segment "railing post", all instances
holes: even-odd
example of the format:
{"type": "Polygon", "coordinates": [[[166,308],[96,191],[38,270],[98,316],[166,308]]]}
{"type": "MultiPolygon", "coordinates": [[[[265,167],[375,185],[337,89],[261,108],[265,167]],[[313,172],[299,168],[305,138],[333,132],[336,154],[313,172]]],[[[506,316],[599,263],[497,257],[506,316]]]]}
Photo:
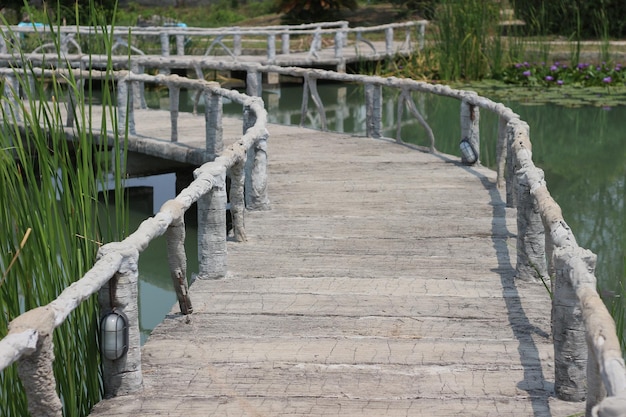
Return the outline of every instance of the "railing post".
{"type": "Polygon", "coordinates": [[[180,88],[176,86],[170,85],[169,86],[170,116],[171,122],[171,142],[178,142],[178,124],[179,108],[180,92],[180,88]]]}
{"type": "MultiPolygon", "coordinates": [[[[223,130],[222,121],[223,107],[222,98],[219,94],[215,94],[206,88],[203,93],[205,102],[205,119],[206,141],[206,148],[205,153],[207,162],[215,159],[223,149],[223,130]]],[[[213,86],[218,87],[218,83],[212,81],[213,86]]]]}
{"type": "Polygon", "coordinates": [[[128,132],[131,134],[136,134],[136,131],[134,118],[133,97],[128,92],[128,84],[127,77],[118,80],[117,87],[117,95],[118,131],[121,136],[125,133],[127,125],[128,123],[128,132]]]}
{"type": "Polygon", "coordinates": [[[113,251],[122,253],[123,260],[117,273],[99,291],[98,298],[102,313],[105,314],[113,310],[123,313],[128,321],[128,348],[126,354],[115,360],[110,360],[102,355],[103,377],[104,389],[106,398],[138,392],[142,387],[142,377],[138,298],[138,263],[139,253],[136,248],[118,242],[114,242],[101,247],[97,255],[100,258],[113,251]]]}
{"type": "Polygon", "coordinates": [[[464,99],[461,102],[460,116],[461,130],[461,139],[468,139],[476,154],[476,161],[474,162],[468,161],[463,154],[461,159],[464,164],[480,164],[480,141],[479,126],[480,118],[479,107],[470,103],[464,99]]]}
{"type": "Polygon", "coordinates": [[[419,41],[418,46],[420,51],[424,49],[425,45],[425,30],[426,24],[423,23],[419,25],[419,41]]]}
{"type": "Polygon", "coordinates": [[[160,34],[161,50],[161,56],[165,57],[170,56],[169,33],[165,32],[161,32],[160,34]]]}
{"type": "MultiPolygon", "coordinates": [[[[225,180],[225,169],[220,172],[212,172],[213,184],[211,191],[199,198],[197,202],[198,210],[198,254],[199,266],[198,279],[216,279],[225,277],[227,268],[226,225],[226,210],[227,200],[225,180]]],[[[200,175],[205,175],[198,169],[194,173],[197,179],[200,175]]]]}
{"type": "Polygon", "coordinates": [[[592,252],[578,247],[565,246],[555,248],[554,253],[555,282],[553,296],[552,319],[552,329],[554,344],[555,366],[555,391],[559,399],[570,401],[583,401],[587,393],[586,369],[588,357],[585,328],[580,304],[572,280],[572,271],[569,264],[572,258],[577,257],[583,259],[587,266],[589,273],[594,274],[596,258],[592,252]]]}
{"type": "Polygon", "coordinates": [[[388,56],[392,56],[394,52],[394,47],[393,49],[394,41],[394,31],[392,27],[389,27],[385,29],[385,39],[386,55],[388,56]]]}
{"type": "Polygon", "coordinates": [[[242,52],[242,35],[239,33],[235,33],[233,36],[233,52],[234,56],[241,56],[242,52]]]}
{"type": "Polygon", "coordinates": [[[516,279],[532,282],[542,280],[547,286],[549,279],[547,274],[546,253],[545,245],[546,241],[545,230],[539,211],[537,202],[531,192],[531,184],[543,183],[544,175],[542,170],[533,167],[521,167],[517,172],[517,189],[518,193],[517,204],[517,250],[516,279]]]}
{"type": "Polygon", "coordinates": [[[20,88],[18,78],[12,75],[7,75],[3,94],[6,99],[4,102],[4,110],[7,116],[4,117],[10,116],[14,111],[14,116],[17,122],[22,120],[20,113],[20,107],[18,106],[19,88],[20,88]]]}
{"type": "Polygon", "coordinates": [[[275,46],[276,41],[275,36],[274,34],[271,34],[267,36],[267,56],[268,62],[272,63],[275,61],[276,57],[276,44],[275,46]]]}
{"type": "Polygon", "coordinates": [[[343,55],[343,51],[345,32],[338,30],[335,34],[335,39],[334,52],[335,58],[340,61],[337,67],[337,72],[345,72],[346,66],[345,60],[343,55]]]}
{"type": "Polygon", "coordinates": [[[515,141],[522,137],[528,136],[529,128],[526,123],[518,120],[512,120],[507,123],[506,132],[506,203],[507,207],[517,207],[517,187],[516,164],[513,145],[515,141]]]}
{"type": "Polygon", "coordinates": [[[231,216],[232,220],[233,234],[235,241],[240,242],[246,241],[245,224],[244,220],[245,206],[244,186],[245,182],[245,162],[238,162],[230,168],[230,179],[231,179],[229,192],[231,216]]]}
{"type": "Polygon", "coordinates": [[[290,52],[290,34],[286,32],[281,34],[281,53],[287,56],[290,52]]]}
{"type": "MultiPolygon", "coordinates": [[[[145,86],[144,82],[134,81],[132,83],[133,107],[136,108],[146,109],[147,107],[145,96],[145,86]]],[[[140,75],[144,73],[144,66],[134,61],[131,64],[131,71],[132,73],[140,75]]]]}
{"type": "Polygon", "coordinates": [[[267,187],[267,135],[257,141],[254,147],[251,148],[248,154],[248,159],[246,165],[246,176],[245,193],[246,207],[251,210],[270,210],[270,204],[267,187]]]}
{"type": "Polygon", "coordinates": [[[365,89],[366,122],[366,136],[374,138],[382,138],[382,85],[366,84],[365,89]]]}
{"type": "Polygon", "coordinates": [[[262,97],[262,73],[255,70],[249,70],[246,75],[246,93],[250,96],[262,97]]]}
{"type": "Polygon", "coordinates": [[[19,316],[10,323],[9,327],[11,332],[17,333],[31,329],[37,329],[37,340],[35,351],[29,355],[22,356],[17,365],[17,370],[28,400],[28,410],[31,416],[62,417],[62,405],[56,390],[56,384],[53,369],[54,354],[53,350],[54,310],[48,307],[38,307],[19,316]]]}
{"type": "Polygon", "coordinates": [[[178,34],[175,36],[176,42],[176,48],[177,56],[184,56],[185,54],[184,45],[185,47],[185,35],[183,34],[178,34]]]}
{"type": "Polygon", "coordinates": [[[185,315],[193,313],[193,309],[189,295],[187,276],[187,258],[184,245],[186,233],[184,218],[184,210],[181,204],[173,200],[168,200],[160,210],[171,210],[173,219],[165,234],[171,279],[176,293],[181,313],[185,315]]]}
{"type": "Polygon", "coordinates": [[[501,116],[499,118],[497,142],[496,145],[496,159],[497,181],[497,188],[501,189],[506,187],[506,161],[508,152],[507,145],[507,120],[501,116]]]}

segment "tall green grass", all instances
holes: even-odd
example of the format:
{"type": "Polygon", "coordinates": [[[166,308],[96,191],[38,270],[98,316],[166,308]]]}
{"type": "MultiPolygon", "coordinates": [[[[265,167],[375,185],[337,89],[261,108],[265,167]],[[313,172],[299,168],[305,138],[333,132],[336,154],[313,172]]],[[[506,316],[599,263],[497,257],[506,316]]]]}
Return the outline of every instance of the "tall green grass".
{"type": "Polygon", "coordinates": [[[474,80],[481,79],[490,74],[490,66],[495,65],[500,65],[502,46],[498,35],[499,5],[495,2],[479,0],[442,0],[435,13],[435,53],[440,79],[446,80],[470,79],[474,80]],[[495,62],[490,58],[496,58],[495,62]]]}
{"type": "MultiPolygon", "coordinates": [[[[93,265],[100,242],[119,238],[127,221],[122,185],[123,138],[117,138],[115,147],[109,149],[96,138],[106,136],[107,125],[116,119],[109,81],[105,80],[102,89],[102,103],[110,109],[99,126],[92,126],[90,120],[92,97],[95,92],[91,78],[84,81],[71,75],[58,75],[48,79],[38,76],[28,60],[23,59],[24,66],[13,70],[19,84],[11,92],[22,97],[20,101],[11,103],[2,97],[0,129],[0,266],[0,337],[6,336],[8,323],[23,312],[50,302],[64,289],[77,280],[93,265]],[[112,171],[116,186],[116,220],[103,220],[100,216],[99,190],[104,188],[112,171]],[[63,129],[64,109],[67,105],[75,105],[77,110],[74,131],[75,141],[69,142],[63,129]]],[[[54,368],[58,392],[64,405],[64,416],[85,416],[102,395],[102,388],[97,333],[99,312],[96,298],[92,297],[80,305],[54,333],[55,357],[54,368]]],[[[0,372],[0,415],[4,417],[28,416],[26,399],[14,365],[0,372]]],[[[101,40],[109,52],[113,38],[104,31],[101,40]]],[[[63,63],[58,37],[54,37],[59,60],[63,63]]],[[[15,34],[0,32],[5,38],[20,39],[15,34]]],[[[58,31],[53,22],[48,21],[51,31],[58,31]]],[[[102,22],[92,21],[91,25],[96,26],[102,22]]],[[[7,81],[2,79],[3,92],[7,81]]],[[[109,195],[104,193],[104,205],[109,195]]]]}

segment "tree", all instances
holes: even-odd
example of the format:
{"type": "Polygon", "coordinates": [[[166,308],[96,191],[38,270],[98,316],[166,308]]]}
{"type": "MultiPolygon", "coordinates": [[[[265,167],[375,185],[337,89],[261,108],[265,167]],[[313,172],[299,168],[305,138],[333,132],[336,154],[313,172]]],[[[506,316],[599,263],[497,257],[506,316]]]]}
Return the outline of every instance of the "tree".
{"type": "Polygon", "coordinates": [[[286,23],[310,23],[318,21],[326,21],[335,19],[340,10],[346,8],[352,10],[357,9],[357,0],[278,0],[278,11],[284,14],[283,19],[286,23]]]}

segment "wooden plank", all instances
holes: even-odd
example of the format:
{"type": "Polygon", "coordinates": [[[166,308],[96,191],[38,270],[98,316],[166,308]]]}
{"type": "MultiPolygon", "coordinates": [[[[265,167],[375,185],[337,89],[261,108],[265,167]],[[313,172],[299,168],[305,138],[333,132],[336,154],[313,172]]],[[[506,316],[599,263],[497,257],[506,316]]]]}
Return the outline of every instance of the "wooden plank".
{"type": "Polygon", "coordinates": [[[543,285],[515,281],[515,212],[505,207],[493,172],[482,167],[466,168],[451,156],[425,154],[390,142],[281,126],[272,126],[269,144],[271,211],[246,213],[247,243],[228,242],[229,274],[224,280],[198,280],[190,286],[194,313],[190,318],[179,315],[177,306],[154,331],[143,349],[145,390],[137,395],[106,400],[95,406],[93,416],[132,415],[204,416],[209,415],[266,416],[297,415],[320,416],[442,415],[505,416],[570,415],[583,410],[585,404],[560,402],[553,398],[553,349],[550,335],[550,297],[543,285]]]}

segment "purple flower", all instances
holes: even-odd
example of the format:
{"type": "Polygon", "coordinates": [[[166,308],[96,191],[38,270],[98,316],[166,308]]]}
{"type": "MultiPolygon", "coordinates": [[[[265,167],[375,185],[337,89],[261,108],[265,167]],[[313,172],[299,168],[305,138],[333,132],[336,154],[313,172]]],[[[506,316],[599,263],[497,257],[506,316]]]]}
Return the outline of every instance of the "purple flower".
{"type": "Polygon", "coordinates": [[[553,65],[549,68],[551,69],[549,70],[553,72],[558,70],[558,66],[557,65],[553,65]]]}
{"type": "Polygon", "coordinates": [[[603,78],[602,82],[603,81],[604,83],[608,83],[607,84],[612,82],[612,78],[610,76],[603,78]]]}
{"type": "Polygon", "coordinates": [[[529,67],[531,65],[529,63],[525,61],[522,65],[525,67],[529,67]]]}
{"type": "Polygon", "coordinates": [[[516,63],[515,66],[516,69],[518,69],[522,67],[522,64],[520,63],[516,63]]]}
{"type": "Polygon", "coordinates": [[[549,82],[553,81],[554,79],[555,78],[549,75],[545,77],[545,80],[549,82]]]}
{"type": "Polygon", "coordinates": [[[558,81],[557,79],[557,84],[559,85],[563,85],[564,83],[564,81],[560,79],[558,81]]]}
{"type": "Polygon", "coordinates": [[[525,71],[522,74],[523,76],[528,77],[531,75],[531,71],[529,70],[525,71]]]}

